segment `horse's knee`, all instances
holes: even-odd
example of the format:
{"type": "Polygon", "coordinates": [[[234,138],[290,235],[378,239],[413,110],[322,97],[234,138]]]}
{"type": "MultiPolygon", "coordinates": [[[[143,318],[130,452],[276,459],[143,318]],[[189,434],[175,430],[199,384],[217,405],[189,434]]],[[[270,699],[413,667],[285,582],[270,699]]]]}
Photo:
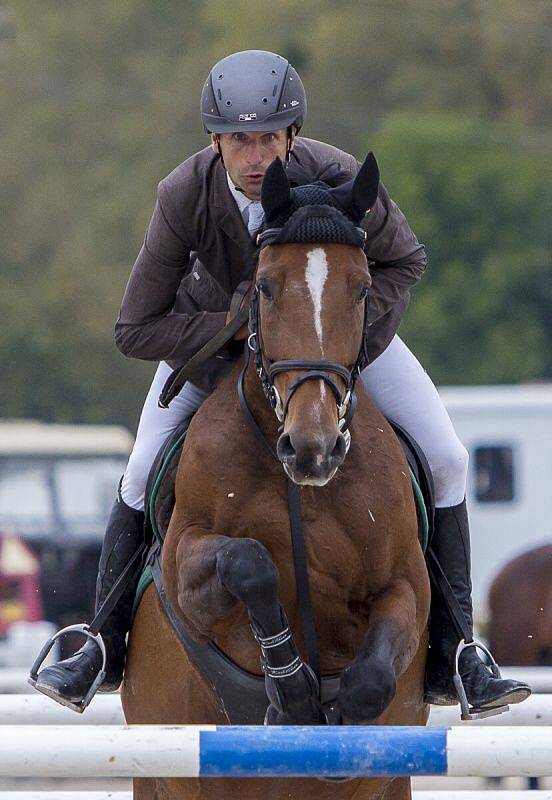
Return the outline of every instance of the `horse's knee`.
{"type": "Polygon", "coordinates": [[[276,599],[278,595],[279,577],[276,567],[268,550],[257,540],[248,538],[231,540],[217,553],[217,573],[221,582],[226,589],[248,605],[261,600],[276,599]]]}
{"type": "Polygon", "coordinates": [[[435,499],[437,507],[447,507],[457,505],[462,502],[465,496],[469,461],[469,453],[459,440],[455,437],[445,442],[439,453],[429,460],[435,487],[435,499]]]}

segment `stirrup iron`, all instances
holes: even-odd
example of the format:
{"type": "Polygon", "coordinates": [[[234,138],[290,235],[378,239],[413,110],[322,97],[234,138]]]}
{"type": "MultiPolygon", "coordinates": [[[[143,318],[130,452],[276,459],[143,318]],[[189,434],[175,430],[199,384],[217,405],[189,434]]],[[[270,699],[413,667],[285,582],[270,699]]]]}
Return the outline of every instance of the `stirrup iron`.
{"type": "Polygon", "coordinates": [[[55,643],[62,636],[71,632],[81,633],[86,637],[92,639],[100,649],[102,656],[102,666],[84,698],[80,703],[74,703],[65,699],[61,695],[50,696],[58,702],[78,713],[83,713],[104,680],[106,676],[106,668],[107,656],[105,644],[100,633],[94,634],[87,624],[74,624],[59,630],[47,641],[40,651],[31,668],[28,679],[28,683],[40,692],[46,694],[41,688],[36,688],[39,670],[55,643]]]}
{"type": "Polygon", "coordinates": [[[481,642],[473,638],[471,641],[461,640],[456,650],[455,661],[455,673],[453,677],[453,681],[461,706],[461,719],[465,721],[485,718],[504,713],[510,710],[508,704],[480,708],[470,706],[467,697],[460,673],[459,668],[459,661],[461,653],[466,649],[472,647],[482,651],[490,661],[490,665],[485,665],[492,673],[494,677],[499,679],[502,677],[498,665],[489,649],[481,642]]]}

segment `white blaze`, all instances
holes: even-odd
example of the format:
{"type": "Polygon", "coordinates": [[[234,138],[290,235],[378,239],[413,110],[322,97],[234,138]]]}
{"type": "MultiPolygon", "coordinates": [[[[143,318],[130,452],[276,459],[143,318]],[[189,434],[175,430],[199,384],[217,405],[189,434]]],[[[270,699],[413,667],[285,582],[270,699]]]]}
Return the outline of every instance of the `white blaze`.
{"type": "Polygon", "coordinates": [[[319,340],[322,353],[324,353],[323,342],[323,335],[321,314],[322,310],[322,296],[324,287],[328,274],[328,266],[326,254],[324,248],[315,248],[307,253],[307,265],[305,273],[305,279],[314,307],[314,326],[319,340]]]}

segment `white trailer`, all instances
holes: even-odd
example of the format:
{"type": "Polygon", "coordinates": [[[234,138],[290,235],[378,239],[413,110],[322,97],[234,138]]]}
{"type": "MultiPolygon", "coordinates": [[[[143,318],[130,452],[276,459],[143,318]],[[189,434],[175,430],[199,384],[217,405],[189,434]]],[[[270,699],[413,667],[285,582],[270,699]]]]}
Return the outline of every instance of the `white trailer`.
{"type": "Polygon", "coordinates": [[[448,410],[459,437],[470,453],[468,497],[472,534],[472,574],[477,619],[484,620],[488,614],[487,595],[493,579],[501,568],[514,557],[531,548],[544,544],[552,544],[552,384],[491,386],[441,387],[439,392],[448,410]]]}

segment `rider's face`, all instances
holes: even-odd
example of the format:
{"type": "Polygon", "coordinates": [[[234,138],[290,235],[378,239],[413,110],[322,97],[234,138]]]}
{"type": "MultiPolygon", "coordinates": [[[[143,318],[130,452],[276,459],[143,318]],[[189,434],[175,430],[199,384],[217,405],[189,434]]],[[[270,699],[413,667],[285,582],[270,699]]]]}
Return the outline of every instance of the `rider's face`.
{"type": "Polygon", "coordinates": [[[271,162],[278,156],[284,161],[286,155],[288,140],[288,134],[286,129],[282,129],[272,132],[242,132],[225,134],[211,135],[211,140],[214,151],[221,153],[226,168],[235,186],[241,189],[250,200],[260,200],[261,186],[265,171],[271,162]]]}

